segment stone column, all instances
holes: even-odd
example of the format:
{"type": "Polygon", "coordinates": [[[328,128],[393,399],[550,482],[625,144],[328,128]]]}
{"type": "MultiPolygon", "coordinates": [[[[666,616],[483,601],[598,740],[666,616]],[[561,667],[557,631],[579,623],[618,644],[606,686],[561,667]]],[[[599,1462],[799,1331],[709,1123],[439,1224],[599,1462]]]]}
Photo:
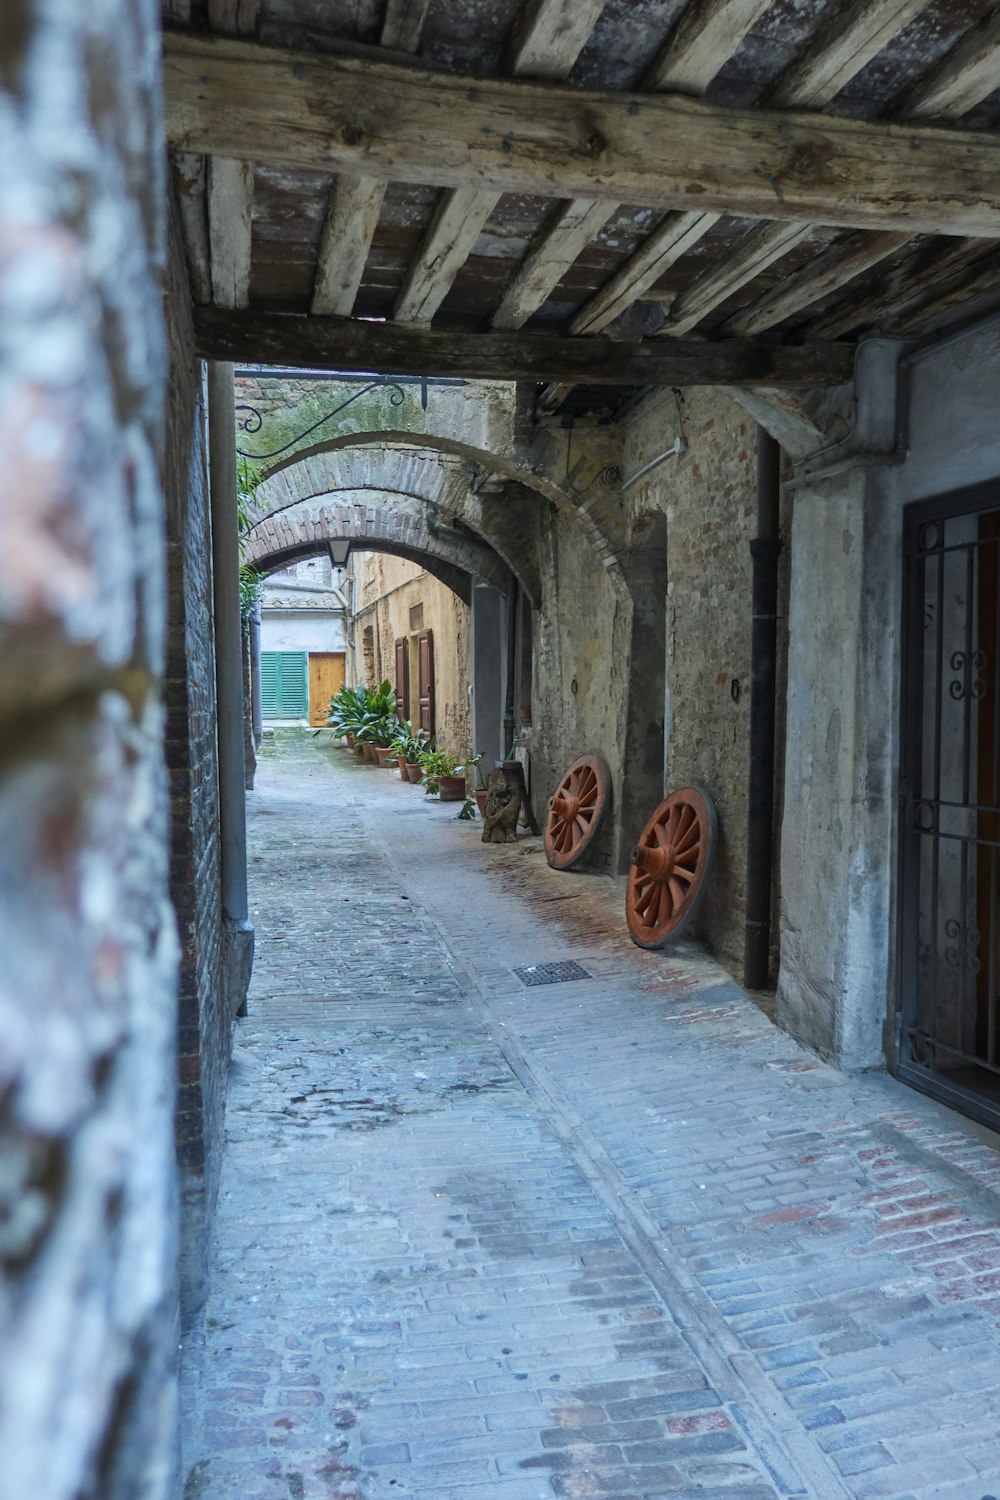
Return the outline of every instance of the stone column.
{"type": "Polygon", "coordinates": [[[254,608],[250,621],[250,677],[252,738],[255,750],[259,749],[262,737],[261,654],[261,609],[259,599],[254,608]]]}
{"type": "Polygon", "coordinates": [[[242,630],[239,591],[239,546],[236,507],[236,463],[233,365],[221,361],[208,364],[208,394],[218,737],[221,873],[221,890],[226,933],[225,978],[231,1011],[242,1013],[252,963],[254,931],[248,915],[245,802],[245,775],[242,630]]]}

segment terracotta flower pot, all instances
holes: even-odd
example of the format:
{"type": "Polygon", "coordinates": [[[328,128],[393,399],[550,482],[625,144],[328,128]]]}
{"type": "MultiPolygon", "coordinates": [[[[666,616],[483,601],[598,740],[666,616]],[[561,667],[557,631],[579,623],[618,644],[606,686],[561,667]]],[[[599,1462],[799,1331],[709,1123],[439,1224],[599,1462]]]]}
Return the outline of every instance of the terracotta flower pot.
{"type": "Polygon", "coordinates": [[[414,784],[419,784],[422,772],[419,764],[414,764],[406,762],[405,767],[405,775],[408,782],[414,784]]]}
{"type": "Polygon", "coordinates": [[[353,751],[356,745],[356,738],[353,732],[347,730],[346,735],[346,739],[348,748],[353,751]]]}
{"type": "Polygon", "coordinates": [[[378,764],[375,748],[373,745],[366,743],[364,746],[364,754],[365,762],[374,765],[378,764]]]}
{"type": "Polygon", "coordinates": [[[379,767],[384,768],[389,760],[390,754],[390,747],[374,746],[375,754],[379,767]]]}
{"type": "Polygon", "coordinates": [[[406,780],[406,764],[405,757],[401,754],[396,757],[401,779],[406,780]]]}
{"type": "Polygon", "coordinates": [[[440,801],[460,801],[465,799],[466,793],[466,781],[465,776],[443,776],[439,778],[440,796],[440,801]]]}
{"type": "Polygon", "coordinates": [[[481,819],[485,817],[486,800],[488,795],[486,788],[477,788],[473,793],[481,819]]]}

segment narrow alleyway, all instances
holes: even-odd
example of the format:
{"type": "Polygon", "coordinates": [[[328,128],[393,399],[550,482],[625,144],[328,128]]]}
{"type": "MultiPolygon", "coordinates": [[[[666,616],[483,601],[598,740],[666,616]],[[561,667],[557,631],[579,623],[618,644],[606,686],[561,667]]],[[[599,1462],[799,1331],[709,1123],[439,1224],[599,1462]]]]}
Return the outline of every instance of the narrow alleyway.
{"type": "Polygon", "coordinates": [[[757,1500],[775,1496],[991,1499],[1000,1482],[1000,1156],[976,1128],[885,1077],[844,1078],[777,1030],[709,958],[644,953],[627,942],[618,883],[549,871],[538,840],[484,849],[476,825],[318,739],[287,733],[268,748],[250,801],[252,902],[258,947],[248,1018],[237,1025],[213,1286],[203,1323],[187,1341],[185,1379],[187,1500],[653,1500],[657,1496],[757,1500]],[[523,984],[514,967],[575,960],[588,976],[543,987],[523,984]]]}

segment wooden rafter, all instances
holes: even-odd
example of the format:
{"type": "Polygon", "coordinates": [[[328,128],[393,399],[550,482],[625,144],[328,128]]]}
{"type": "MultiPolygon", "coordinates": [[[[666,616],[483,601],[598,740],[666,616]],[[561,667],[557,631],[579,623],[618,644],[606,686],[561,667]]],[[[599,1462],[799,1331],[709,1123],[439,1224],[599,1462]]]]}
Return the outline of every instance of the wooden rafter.
{"type": "Polygon", "coordinates": [[[386,0],[380,43],[383,47],[414,53],[418,50],[423,28],[429,8],[430,0],[386,0]]]}
{"type": "MultiPolygon", "coordinates": [[[[772,92],[769,103],[795,107],[809,106],[819,108],[831,102],[851,78],[924,9],[930,0],[855,0],[847,13],[840,12],[805,51],[772,92]]],[[[663,334],[682,336],[689,332],[711,311],[808,237],[811,225],[772,224],[754,227],[727,257],[695,279],[671,304],[663,334]]]]}
{"type": "Polygon", "coordinates": [[[929,255],[926,247],[915,248],[903,261],[862,295],[853,296],[821,316],[809,326],[809,337],[835,338],[872,325],[882,325],[892,317],[901,318],[912,309],[918,312],[936,295],[943,295],[957,282],[963,282],[967,271],[976,267],[991,250],[1000,248],[1000,242],[977,240],[957,240],[935,254],[929,255]]]}
{"type": "Polygon", "coordinates": [[[917,306],[889,317],[886,324],[886,332],[891,335],[901,336],[921,328],[930,320],[966,303],[976,296],[995,291],[1000,287],[1000,256],[994,256],[981,263],[965,274],[953,278],[950,284],[939,289],[936,295],[932,294],[917,306]]]}
{"type": "Polygon", "coordinates": [[[921,80],[904,101],[899,112],[905,119],[957,119],[1000,87],[1000,8],[977,29],[961,41],[921,80]]]}
{"type": "MultiPolygon", "coordinates": [[[[642,84],[651,91],[670,89],[678,93],[700,95],[772,0],[699,0],[687,8],[642,84]]],[[[520,328],[547,300],[554,288],[616,211],[617,204],[578,198],[563,206],[542,232],[519,271],[511,279],[490,324],[496,330],[520,328]]],[[[652,283],[646,277],[647,260],[635,261],[637,290],[633,301],[652,283]]],[[[628,279],[619,272],[618,295],[623,291],[628,279]]],[[[704,216],[705,233],[715,219],[704,216]]]]}
{"type": "Polygon", "coordinates": [[[908,234],[889,232],[876,236],[858,235],[848,244],[839,242],[816,260],[776,285],[728,320],[722,331],[726,336],[752,336],[774,326],[847,283],[901,249],[910,240],[908,234]]]}
{"type": "MultiPolygon", "coordinates": [[[[459,188],[444,191],[397,299],[393,314],[398,321],[429,323],[449,291],[501,194],[481,189],[459,188]]],[[[507,67],[512,74],[560,80],[570,72],[604,5],[606,0],[535,0],[523,10],[515,26],[507,67]]]]}
{"type": "Polygon", "coordinates": [[[698,0],[686,8],[642,82],[643,89],[650,91],[670,91],[698,96],[703,93],[742,42],[746,35],[771,4],[773,0],[698,0]]]}
{"type": "Polygon", "coordinates": [[[247,307],[249,294],[254,166],[254,162],[213,155],[208,162],[207,186],[212,300],[216,306],[232,309],[247,307]]]}
{"type": "Polygon", "coordinates": [[[596,360],[592,341],[553,335],[436,332],[409,325],[348,318],[300,317],[212,307],[194,310],[197,351],[205,358],[355,371],[454,376],[471,379],[546,380],[593,385],[758,385],[796,388],[838,383],[850,377],[854,353],[848,345],[831,344],[788,347],[750,341],[625,343],[609,340],[596,360]]]}
{"type": "Polygon", "coordinates": [[[178,153],[173,156],[171,164],[184,238],[192,299],[196,305],[209,304],[212,299],[211,263],[208,228],[207,189],[207,159],[200,155],[178,153]]]}
{"type": "MultiPolygon", "coordinates": [[[[331,189],[321,241],[311,309],[316,314],[349,315],[353,309],[379,219],[388,181],[385,177],[342,173],[335,179],[331,189]]],[[[404,51],[417,51],[430,0],[387,0],[381,35],[381,46],[404,51]]]]}
{"type": "Polygon", "coordinates": [[[930,4],[930,0],[853,0],[845,9],[837,8],[812,43],[784,74],[767,96],[767,107],[821,108],[835,98],[850,81],[930,4]]]}
{"type": "Polygon", "coordinates": [[[225,34],[251,36],[255,33],[259,9],[259,0],[207,0],[207,11],[209,27],[213,31],[225,34]]]}
{"type": "Polygon", "coordinates": [[[163,40],[168,136],[176,148],[320,169],[390,172],[399,180],[545,194],[557,185],[565,195],[688,210],[696,197],[699,211],[860,227],[990,237],[1000,232],[1000,180],[997,138],[983,133],[865,122],[825,116],[729,109],[677,96],[616,94],[515,81],[479,81],[329,55],[306,55],[244,42],[168,33],[163,40]]]}

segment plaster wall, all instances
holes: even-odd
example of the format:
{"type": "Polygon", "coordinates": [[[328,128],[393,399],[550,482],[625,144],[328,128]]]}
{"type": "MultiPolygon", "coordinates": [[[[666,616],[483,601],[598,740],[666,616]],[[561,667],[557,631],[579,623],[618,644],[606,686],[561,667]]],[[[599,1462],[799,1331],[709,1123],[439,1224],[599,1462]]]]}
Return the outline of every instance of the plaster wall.
{"type": "Polygon", "coordinates": [[[903,508],[910,502],[1000,477],[1000,437],[995,422],[1000,393],[1000,334],[994,328],[970,332],[948,346],[926,348],[911,356],[910,399],[903,383],[860,369],[857,427],[882,454],[860,458],[852,469],[797,490],[794,506],[789,671],[789,718],[783,835],[782,960],[777,1012],[781,1024],[847,1068],[879,1067],[892,1043],[888,1019],[895,1010],[896,832],[901,670],[900,637],[903,508]],[[890,452],[897,427],[897,390],[908,444],[902,452],[890,452]]]}
{"type": "Polygon", "coordinates": [[[315,609],[303,610],[272,610],[264,606],[261,612],[261,650],[267,651],[341,652],[346,648],[345,616],[343,612],[334,613],[315,609]]]}
{"type": "Polygon", "coordinates": [[[435,695],[435,735],[438,748],[460,757],[471,748],[470,679],[470,609],[455,593],[410,561],[378,553],[356,553],[352,555],[355,570],[357,615],[354,624],[354,646],[348,661],[348,680],[355,683],[395,678],[395,639],[404,637],[409,641],[410,699],[404,714],[416,724],[419,720],[417,637],[421,631],[433,631],[435,695]],[[365,660],[365,630],[370,629],[371,660],[365,660]]]}
{"type": "Polygon", "coordinates": [[[166,1500],[175,1493],[177,1191],[172,1124],[176,1089],[176,931],[168,900],[168,788],[163,754],[166,597],[162,476],[166,356],[160,276],[165,260],[158,14],[149,0],[50,1],[7,8],[0,29],[0,742],[0,1447],[4,1494],[60,1500],[166,1500]]]}

